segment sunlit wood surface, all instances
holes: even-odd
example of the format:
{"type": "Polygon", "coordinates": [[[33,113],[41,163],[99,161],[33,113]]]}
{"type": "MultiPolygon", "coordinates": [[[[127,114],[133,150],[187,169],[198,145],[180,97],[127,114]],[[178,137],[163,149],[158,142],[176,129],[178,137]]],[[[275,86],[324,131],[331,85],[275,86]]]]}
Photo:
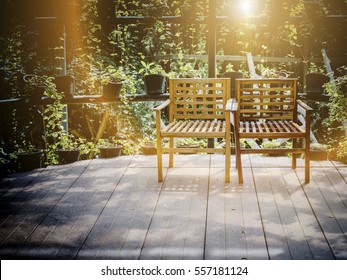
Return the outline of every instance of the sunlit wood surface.
{"type": "Polygon", "coordinates": [[[324,161],[311,163],[311,183],[305,186],[303,160],[299,159],[297,170],[291,169],[291,159],[284,157],[264,157],[260,155],[243,155],[244,185],[238,186],[234,155],[232,157],[231,184],[224,184],[224,155],[201,155],[176,155],[174,168],[167,169],[168,157],[164,154],[164,183],[157,183],[156,156],[126,156],[110,159],[97,159],[80,161],[70,165],[53,166],[25,173],[12,174],[1,180],[0,197],[1,201],[0,254],[2,259],[236,259],[347,259],[347,166],[337,162],[324,161]]]}

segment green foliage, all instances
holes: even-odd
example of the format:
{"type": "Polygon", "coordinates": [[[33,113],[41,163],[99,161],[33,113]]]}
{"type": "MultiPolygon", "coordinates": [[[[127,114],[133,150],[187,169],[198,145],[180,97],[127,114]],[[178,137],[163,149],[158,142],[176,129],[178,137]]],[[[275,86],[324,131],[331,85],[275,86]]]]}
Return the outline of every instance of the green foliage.
{"type": "Polygon", "coordinates": [[[47,164],[59,164],[59,160],[56,151],[60,149],[65,150],[72,150],[79,149],[82,156],[83,155],[87,155],[92,152],[96,152],[96,146],[91,142],[81,138],[68,133],[62,125],[64,121],[64,106],[61,102],[62,98],[62,93],[57,91],[54,83],[52,83],[52,77],[47,77],[46,83],[47,85],[45,93],[48,97],[55,101],[51,104],[47,105],[44,111],[43,115],[43,119],[45,123],[44,137],[46,145],[47,164]]]}
{"type": "MultiPolygon", "coordinates": [[[[46,96],[54,100],[53,104],[46,106],[42,113],[45,126],[43,136],[46,146],[48,162],[55,162],[54,152],[59,146],[63,146],[67,136],[76,135],[69,145],[77,145],[86,152],[95,150],[94,140],[105,112],[109,117],[103,137],[108,138],[121,134],[126,136],[129,153],[135,152],[139,139],[152,138],[155,124],[150,107],[145,103],[132,103],[124,96],[143,93],[143,75],[155,73],[168,73],[169,78],[180,77],[207,77],[208,69],[207,59],[202,56],[208,53],[208,25],[203,19],[208,16],[208,0],[189,1],[183,0],[128,1],[124,0],[110,1],[115,4],[115,16],[151,16],[150,23],[137,22],[126,24],[115,24],[113,30],[103,30],[97,8],[98,0],[81,0],[81,13],[77,20],[67,24],[68,46],[67,51],[68,73],[75,77],[77,95],[101,94],[102,85],[112,80],[122,80],[121,102],[114,104],[99,104],[69,105],[69,134],[62,127],[64,106],[61,102],[62,97],[55,89],[50,76],[58,75],[56,65],[62,60],[61,27],[57,27],[53,35],[61,38],[46,38],[53,42],[47,55],[39,55],[40,50],[34,41],[35,33],[22,26],[14,28],[0,38],[0,68],[5,74],[6,90],[0,93],[6,98],[19,96],[24,92],[21,87],[21,79],[27,68],[35,74],[44,73],[46,96]],[[181,16],[185,20],[172,22],[160,19],[160,15],[181,16]]],[[[235,1],[217,1],[217,16],[230,16],[230,21],[218,23],[217,36],[217,55],[243,55],[250,51],[254,56],[275,57],[304,57],[309,72],[324,72],[322,65],[312,63],[313,58],[321,57],[320,48],[328,43],[337,41],[332,32],[316,32],[315,20],[326,14],[338,13],[339,8],[323,1],[316,1],[318,5],[316,11],[305,0],[280,2],[276,0],[265,0],[257,9],[257,14],[272,18],[259,24],[241,13],[235,7],[229,8],[225,4],[235,1]],[[299,24],[283,20],[289,16],[306,16],[299,24]]],[[[346,77],[342,75],[332,84],[327,85],[327,91],[332,94],[331,103],[328,108],[319,107],[319,112],[313,112],[313,123],[326,111],[326,120],[314,123],[317,132],[324,130],[324,142],[329,142],[333,130],[341,130],[341,120],[346,118],[346,100],[345,95],[346,77]]],[[[32,145],[37,147],[41,146],[33,132],[42,130],[42,121],[38,117],[28,119],[37,109],[31,109],[27,112],[17,107],[7,118],[12,130],[8,135],[11,149],[32,145]]],[[[263,61],[255,64],[257,72],[266,77],[300,76],[302,65],[290,64],[281,64],[263,61]]],[[[248,72],[247,64],[243,61],[218,61],[218,74],[231,71],[248,72]]],[[[24,89],[28,92],[33,92],[33,86],[24,89]]]]}
{"type": "Polygon", "coordinates": [[[35,53],[33,49],[33,45],[28,44],[28,38],[30,35],[28,31],[22,26],[15,26],[10,32],[7,36],[0,36],[0,49],[1,47],[0,56],[0,70],[4,75],[4,81],[1,81],[1,83],[5,82],[8,87],[6,88],[8,92],[1,92],[0,94],[7,94],[6,98],[13,97],[18,97],[21,93],[21,84],[22,78],[25,72],[24,68],[29,61],[35,58],[35,53]]]}
{"type": "Polygon", "coordinates": [[[142,61],[140,62],[142,67],[138,72],[140,74],[146,75],[153,74],[165,74],[165,72],[162,67],[154,62],[150,62],[146,63],[145,61],[142,61]]]}
{"type": "Polygon", "coordinates": [[[207,141],[206,139],[188,138],[180,138],[175,142],[177,148],[178,147],[186,147],[197,146],[202,148],[206,148],[207,146],[207,141]]]}
{"type": "Polygon", "coordinates": [[[266,149],[267,148],[273,149],[278,148],[284,147],[286,146],[286,142],[280,142],[275,139],[271,139],[273,140],[263,141],[265,142],[261,143],[261,147],[266,149]]]}
{"type": "MultiPolygon", "coordinates": [[[[327,93],[331,95],[329,106],[329,114],[330,112],[329,118],[331,122],[345,120],[347,119],[347,97],[346,99],[347,91],[347,74],[343,74],[345,75],[340,76],[334,80],[326,84],[326,89],[327,93]]],[[[341,72],[346,72],[347,66],[341,68],[341,72]]]]}
{"type": "Polygon", "coordinates": [[[311,143],[310,146],[310,150],[313,151],[327,151],[329,150],[328,145],[326,145],[319,143],[311,143]]]}
{"type": "Polygon", "coordinates": [[[13,151],[9,154],[9,158],[13,160],[16,160],[18,157],[18,155],[24,154],[32,152],[38,151],[38,148],[30,143],[24,141],[21,143],[16,143],[13,148],[13,151]]]}
{"type": "Polygon", "coordinates": [[[7,159],[7,155],[3,149],[4,148],[0,147],[0,164],[3,164],[7,162],[8,161],[7,159]]]}
{"type": "Polygon", "coordinates": [[[266,67],[262,64],[258,64],[256,68],[260,72],[262,77],[267,78],[287,78],[289,75],[286,70],[281,69],[281,66],[272,68],[266,67]]]}
{"type": "Polygon", "coordinates": [[[133,155],[137,153],[139,149],[139,145],[137,142],[137,145],[134,141],[124,140],[119,140],[119,141],[123,148],[122,149],[122,153],[125,155],[133,155]]]}
{"type": "Polygon", "coordinates": [[[97,147],[115,147],[120,146],[120,144],[119,139],[117,139],[114,137],[110,138],[112,139],[99,139],[97,145],[97,147]]]}
{"type": "Polygon", "coordinates": [[[82,47],[82,55],[97,55],[101,52],[100,45],[100,40],[97,35],[101,30],[101,25],[96,22],[97,15],[97,9],[96,5],[99,0],[83,0],[81,10],[82,11],[80,20],[78,26],[82,33],[82,38],[84,47],[82,47]]]}
{"type": "Polygon", "coordinates": [[[58,136],[56,143],[55,141],[54,145],[56,149],[67,150],[74,150],[79,149],[79,146],[81,142],[80,139],[76,139],[76,137],[70,134],[62,133],[58,136]]]}
{"type": "MultiPolygon", "coordinates": [[[[327,144],[336,148],[341,139],[341,136],[344,135],[346,127],[347,112],[346,90],[347,86],[346,79],[347,76],[342,74],[341,76],[330,82],[325,84],[324,86],[326,89],[326,93],[331,96],[329,102],[318,102],[311,104],[312,108],[314,109],[311,115],[311,128],[317,137],[319,142],[327,144]]],[[[342,67],[341,72],[344,73],[346,67],[342,67]]]]}
{"type": "Polygon", "coordinates": [[[126,79],[126,75],[124,72],[123,67],[117,67],[117,68],[112,65],[108,65],[101,73],[101,83],[104,85],[106,85],[110,83],[116,83],[124,81],[126,79]]]}
{"type": "Polygon", "coordinates": [[[170,70],[169,77],[172,78],[182,77],[191,78],[206,77],[207,75],[207,63],[205,62],[199,62],[195,60],[192,60],[188,61],[188,60],[184,58],[184,56],[182,52],[181,51],[178,55],[178,59],[171,62],[170,66],[171,72],[170,70]]]}
{"type": "Polygon", "coordinates": [[[311,73],[317,73],[324,74],[324,70],[325,71],[323,67],[324,66],[319,66],[315,63],[314,62],[310,62],[309,64],[308,71],[306,72],[311,73]]]}
{"type": "Polygon", "coordinates": [[[336,150],[337,158],[337,159],[343,163],[347,163],[347,140],[346,138],[342,141],[340,141],[338,145],[336,150]]]}

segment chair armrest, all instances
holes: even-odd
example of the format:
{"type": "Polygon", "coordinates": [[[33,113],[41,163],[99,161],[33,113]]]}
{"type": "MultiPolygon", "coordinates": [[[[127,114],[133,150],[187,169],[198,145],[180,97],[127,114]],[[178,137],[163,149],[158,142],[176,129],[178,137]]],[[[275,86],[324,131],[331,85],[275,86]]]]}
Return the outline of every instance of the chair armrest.
{"type": "Polygon", "coordinates": [[[225,111],[231,111],[232,105],[232,101],[233,103],[232,99],[229,99],[229,101],[228,99],[225,107],[225,111]]]}
{"type": "Polygon", "coordinates": [[[228,103],[229,108],[228,108],[230,112],[230,120],[231,124],[235,127],[236,122],[238,122],[239,118],[239,116],[237,112],[238,110],[238,104],[237,100],[233,98],[234,99],[230,99],[228,103]]]}
{"type": "Polygon", "coordinates": [[[154,110],[152,111],[160,111],[164,109],[166,107],[172,102],[170,101],[172,100],[168,99],[166,100],[162,103],[156,107],[152,109],[154,110]]]}
{"type": "Polygon", "coordinates": [[[313,109],[302,101],[303,100],[297,100],[297,105],[299,106],[306,111],[313,111],[313,109]]]}
{"type": "Polygon", "coordinates": [[[236,99],[229,99],[226,104],[225,111],[227,111],[236,112],[238,108],[238,101],[237,103],[236,99]]]}
{"type": "Polygon", "coordinates": [[[231,100],[231,107],[230,111],[233,112],[237,112],[238,110],[238,103],[236,99],[234,98],[232,99],[231,100]]]}

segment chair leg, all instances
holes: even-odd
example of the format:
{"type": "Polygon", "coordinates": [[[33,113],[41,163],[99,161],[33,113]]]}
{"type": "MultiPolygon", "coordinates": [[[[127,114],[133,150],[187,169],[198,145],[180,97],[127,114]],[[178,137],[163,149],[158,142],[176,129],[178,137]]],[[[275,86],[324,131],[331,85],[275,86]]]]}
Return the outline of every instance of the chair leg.
{"type": "Polygon", "coordinates": [[[240,140],[236,132],[235,135],[235,152],[236,162],[236,166],[238,173],[238,180],[239,184],[243,184],[243,177],[242,168],[241,157],[241,153],[240,140]]]}
{"type": "Polygon", "coordinates": [[[157,158],[158,176],[158,181],[161,182],[163,181],[162,161],[162,139],[160,134],[158,134],[157,137],[157,158]]]}
{"type": "MultiPolygon", "coordinates": [[[[292,153],[292,168],[295,169],[296,167],[296,154],[294,153],[292,153]]],[[[292,139],[293,143],[292,141],[292,147],[293,149],[297,147],[297,139],[292,139]]]]}
{"type": "Polygon", "coordinates": [[[310,135],[308,135],[308,138],[306,135],[305,142],[305,182],[307,185],[310,181],[310,135]]]}
{"type": "Polygon", "coordinates": [[[174,155],[173,151],[172,150],[174,147],[174,139],[175,138],[171,137],[169,139],[169,149],[170,147],[169,156],[169,167],[171,168],[173,167],[174,155]]]}
{"type": "Polygon", "coordinates": [[[231,150],[231,146],[229,134],[229,135],[226,136],[225,143],[226,143],[225,146],[225,181],[226,183],[230,183],[230,164],[231,150]]]}
{"type": "Polygon", "coordinates": [[[239,184],[243,184],[243,174],[242,170],[241,157],[240,151],[237,151],[236,154],[236,160],[238,175],[238,180],[239,184]]]}

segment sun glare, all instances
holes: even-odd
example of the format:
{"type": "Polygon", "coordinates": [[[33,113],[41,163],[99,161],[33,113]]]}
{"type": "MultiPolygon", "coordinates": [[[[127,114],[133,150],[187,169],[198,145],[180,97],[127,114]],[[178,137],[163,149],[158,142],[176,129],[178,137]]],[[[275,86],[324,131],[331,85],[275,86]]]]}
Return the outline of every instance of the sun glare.
{"type": "Polygon", "coordinates": [[[250,0],[243,0],[240,4],[240,9],[245,13],[249,14],[251,12],[252,8],[252,4],[250,0]]]}

